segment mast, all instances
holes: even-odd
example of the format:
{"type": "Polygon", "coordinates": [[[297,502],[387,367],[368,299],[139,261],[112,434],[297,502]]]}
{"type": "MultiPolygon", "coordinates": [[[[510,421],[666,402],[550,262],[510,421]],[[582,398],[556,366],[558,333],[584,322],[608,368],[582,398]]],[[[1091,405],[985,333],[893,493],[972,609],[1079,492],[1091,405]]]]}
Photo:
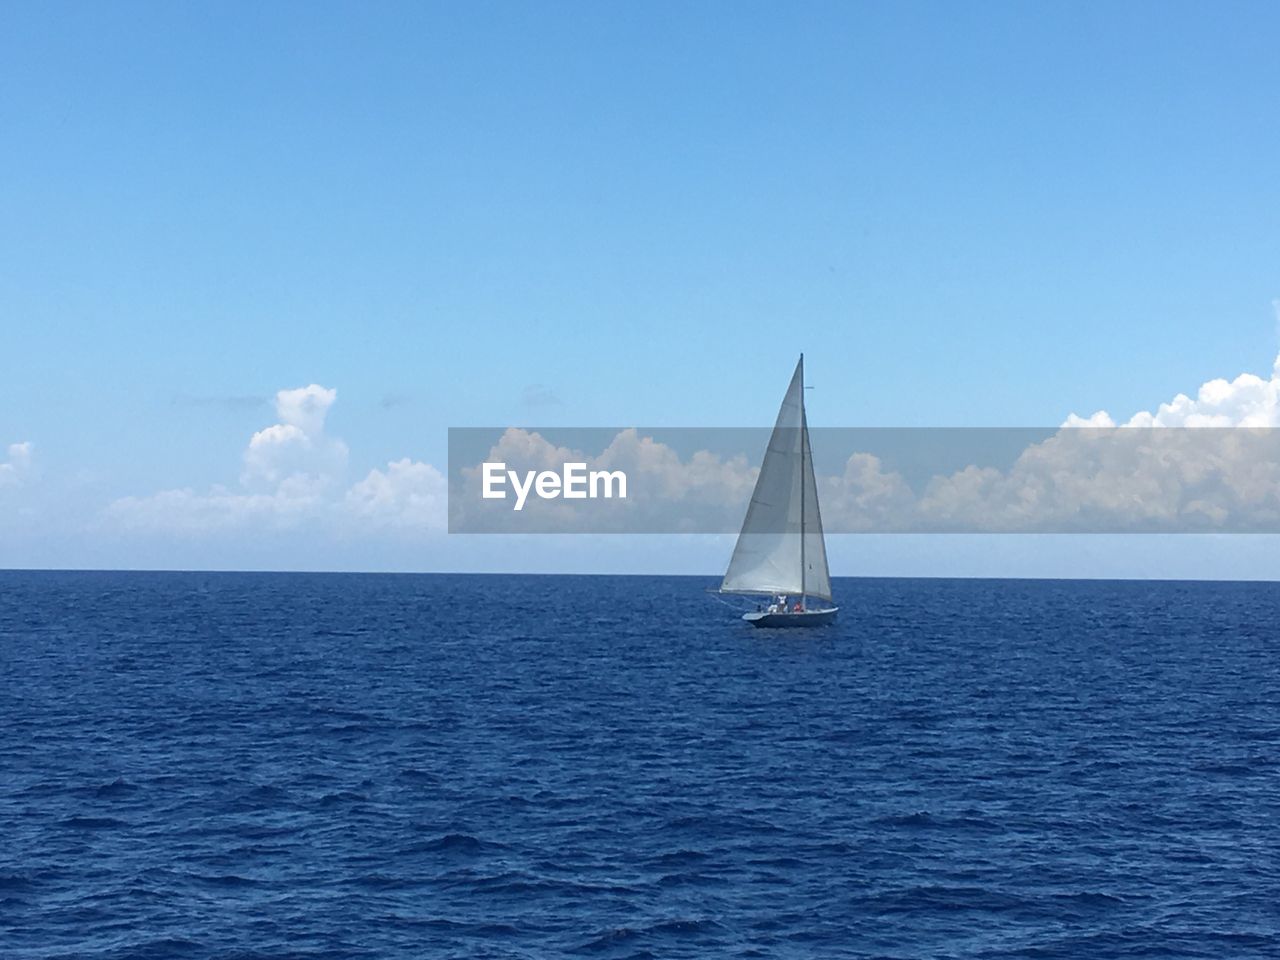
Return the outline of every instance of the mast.
{"type": "Polygon", "coordinates": [[[806,582],[805,531],[805,454],[807,446],[807,418],[805,412],[804,377],[803,366],[803,353],[801,353],[799,362],[800,368],[800,401],[801,419],[800,484],[801,493],[800,502],[800,539],[801,581],[801,605],[804,606],[806,582]]]}

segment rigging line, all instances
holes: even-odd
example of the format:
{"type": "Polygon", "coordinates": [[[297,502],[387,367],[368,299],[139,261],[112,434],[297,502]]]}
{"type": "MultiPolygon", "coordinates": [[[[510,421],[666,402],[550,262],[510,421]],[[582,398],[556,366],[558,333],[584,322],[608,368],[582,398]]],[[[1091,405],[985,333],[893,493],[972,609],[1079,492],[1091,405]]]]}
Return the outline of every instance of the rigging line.
{"type": "Polygon", "coordinates": [[[708,592],[708,596],[733,610],[738,611],[745,609],[745,608],[741,603],[735,604],[726,600],[721,596],[715,593],[708,592]]]}

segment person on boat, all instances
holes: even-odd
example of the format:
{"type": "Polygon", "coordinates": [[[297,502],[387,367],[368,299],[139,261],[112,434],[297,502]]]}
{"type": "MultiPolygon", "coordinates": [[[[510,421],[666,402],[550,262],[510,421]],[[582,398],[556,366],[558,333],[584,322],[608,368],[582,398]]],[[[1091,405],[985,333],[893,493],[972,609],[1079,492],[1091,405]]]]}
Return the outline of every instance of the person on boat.
{"type": "Polygon", "coordinates": [[[798,613],[803,612],[803,602],[798,599],[792,608],[792,613],[798,613]]]}

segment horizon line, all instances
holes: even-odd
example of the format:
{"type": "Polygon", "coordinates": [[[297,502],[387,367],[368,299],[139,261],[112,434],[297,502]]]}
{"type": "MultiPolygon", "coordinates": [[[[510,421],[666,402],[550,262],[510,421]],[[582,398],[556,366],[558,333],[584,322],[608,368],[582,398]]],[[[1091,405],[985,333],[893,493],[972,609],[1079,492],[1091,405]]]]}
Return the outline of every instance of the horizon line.
{"type": "MultiPolygon", "coordinates": [[[[454,571],[255,569],[147,568],[120,567],[112,568],[80,567],[0,567],[0,575],[14,573],[48,574],[69,573],[107,574],[124,573],[151,574],[273,575],[356,576],[435,577],[519,577],[670,578],[708,580],[721,580],[724,574],[644,573],[505,571],[454,571]]],[[[1114,577],[1080,576],[1049,577],[1041,576],[975,576],[867,574],[832,576],[833,581],[862,580],[924,580],[990,582],[1022,582],[1163,583],[1265,584],[1280,583],[1280,578],[1262,577],[1248,579],[1239,577],[1205,578],[1150,576],[1114,577]]]]}

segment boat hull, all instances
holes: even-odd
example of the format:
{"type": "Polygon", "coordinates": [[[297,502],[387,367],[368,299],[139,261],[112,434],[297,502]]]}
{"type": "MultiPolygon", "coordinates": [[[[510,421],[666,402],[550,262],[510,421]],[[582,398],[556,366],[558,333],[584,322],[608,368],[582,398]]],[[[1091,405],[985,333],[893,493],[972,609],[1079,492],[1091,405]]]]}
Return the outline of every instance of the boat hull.
{"type": "Polygon", "coordinates": [[[782,613],[752,612],[743,615],[743,620],[758,628],[769,628],[780,629],[825,626],[833,622],[839,609],[835,607],[821,609],[782,613]]]}

